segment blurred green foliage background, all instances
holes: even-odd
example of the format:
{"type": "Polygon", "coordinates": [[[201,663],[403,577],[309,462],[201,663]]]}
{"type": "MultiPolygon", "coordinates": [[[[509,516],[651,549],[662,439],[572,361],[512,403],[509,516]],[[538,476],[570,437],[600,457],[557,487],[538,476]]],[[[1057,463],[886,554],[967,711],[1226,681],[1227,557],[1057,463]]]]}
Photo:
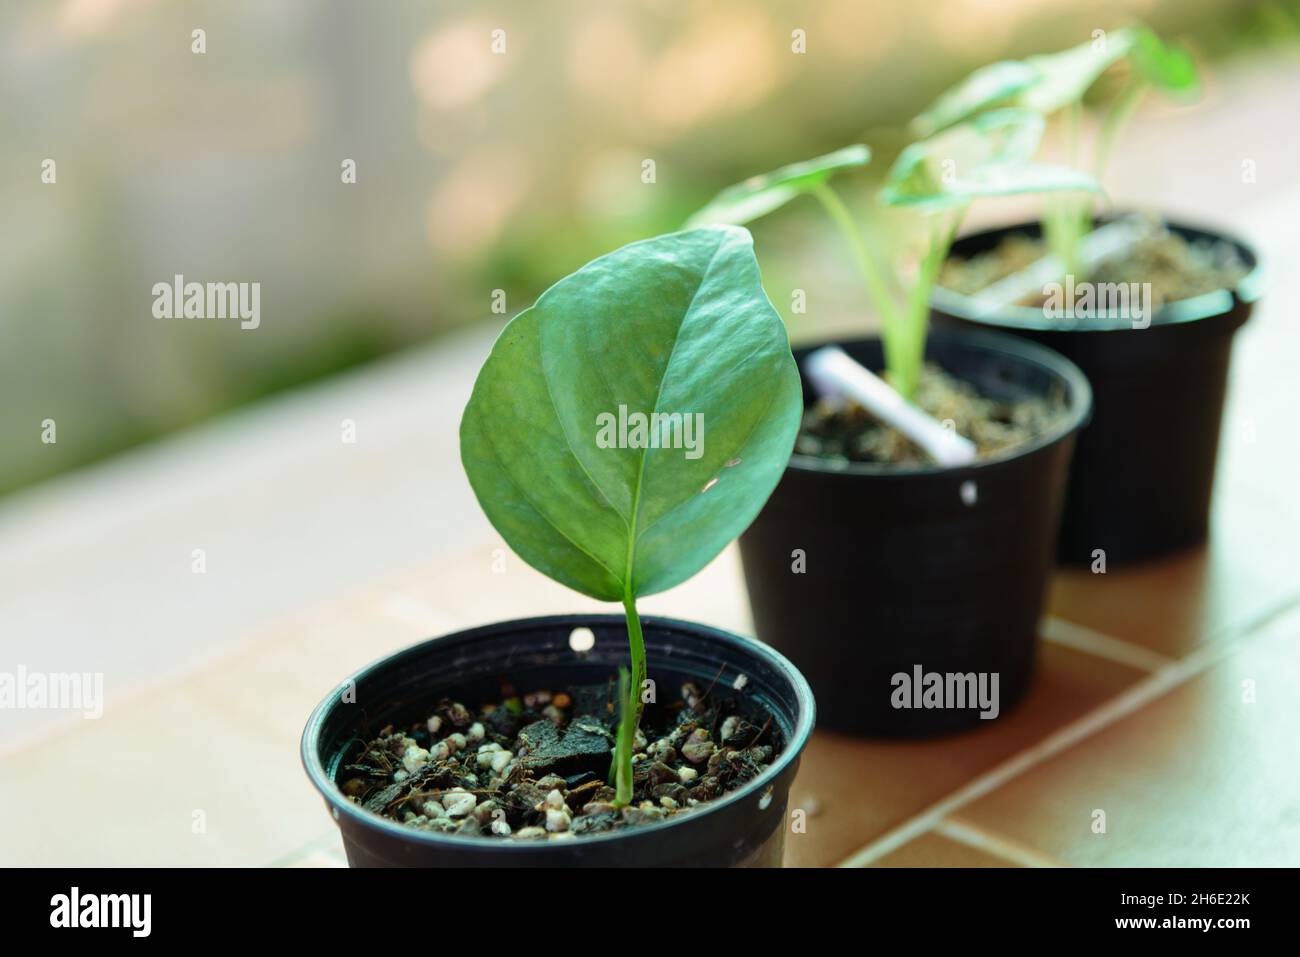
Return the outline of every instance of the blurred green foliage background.
{"type": "MultiPolygon", "coordinates": [[[[158,0],[19,0],[0,8],[0,495],[272,393],[423,341],[462,323],[503,321],[491,311],[493,290],[504,290],[511,315],[561,275],[618,244],[672,229],[721,186],[748,175],[863,139],[876,147],[897,145],[896,128],[944,87],[980,63],[1078,44],[1096,30],[1140,18],[1210,62],[1294,42],[1300,31],[1298,0],[1122,0],[1085,4],[1060,0],[827,0],[799,5],[782,0],[473,2],[162,2],[158,0]],[[261,282],[261,328],[242,332],[237,323],[154,319],[151,287],[179,273],[194,281],[261,282]],[[58,423],[57,445],[39,441],[45,418],[58,423]],[[192,30],[206,30],[206,54],[192,53],[192,30]],[[340,181],[345,159],[356,160],[357,184],[340,181]],[[807,31],[807,53],[790,50],[795,29],[807,31]],[[46,158],[57,161],[55,184],[40,181],[46,158]],[[654,183],[642,182],[646,159],[655,161],[654,183]]],[[[781,232],[783,244],[798,246],[806,236],[796,210],[781,232]]],[[[771,282],[780,282],[780,257],[763,263],[771,282]]]]}

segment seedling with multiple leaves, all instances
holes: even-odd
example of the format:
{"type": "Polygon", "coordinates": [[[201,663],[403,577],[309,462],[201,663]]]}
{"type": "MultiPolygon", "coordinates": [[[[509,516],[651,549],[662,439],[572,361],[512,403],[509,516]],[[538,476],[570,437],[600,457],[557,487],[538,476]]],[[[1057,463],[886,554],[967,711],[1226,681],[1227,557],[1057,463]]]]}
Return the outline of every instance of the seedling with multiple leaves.
{"type": "Polygon", "coordinates": [[[910,401],[915,393],[923,366],[930,293],[969,204],[982,197],[1063,190],[1096,190],[1096,181],[1084,172],[1031,161],[1043,132],[1043,117],[1026,109],[1000,109],[981,114],[907,146],[897,158],[876,198],[882,205],[913,211],[925,245],[910,281],[897,257],[880,257],[829,180],[837,173],[867,164],[870,153],[865,146],[855,146],[746,180],[726,189],[690,218],[689,224],[749,222],[806,193],[816,197],[849,245],[871,301],[881,320],[887,378],[891,386],[910,401]]]}
{"type": "MultiPolygon", "coordinates": [[[[1032,111],[1044,117],[1060,116],[1070,166],[1087,168],[1101,180],[1118,138],[1146,94],[1153,89],[1175,96],[1192,96],[1200,86],[1194,62],[1184,48],[1163,43],[1153,31],[1141,25],[1108,32],[1098,31],[1090,41],[1056,53],[1029,57],[1023,61],[1003,61],[980,68],[945,93],[911,122],[914,133],[928,136],[990,111],[1011,107],[1032,111]],[[1109,68],[1122,61],[1130,65],[1129,76],[1117,95],[1101,105],[1100,126],[1090,160],[1083,157],[1082,122],[1084,98],[1109,68]]],[[[1083,265],[1079,252],[1081,240],[1092,229],[1092,198],[1076,192],[1052,195],[1045,204],[1042,227],[1050,249],[1060,259],[1065,273],[1080,275],[1083,265]]]]}
{"type": "Polygon", "coordinates": [[[523,560],[558,582],[599,600],[623,603],[632,669],[620,675],[620,718],[610,776],[620,805],[631,801],[633,741],[643,705],[647,663],[636,599],[675,586],[699,571],[753,520],[780,478],[791,453],[802,410],[801,386],[783,324],[762,289],[751,237],[744,228],[717,227],[685,231],[631,244],[587,264],[546,291],[533,306],[514,317],[499,336],[477,379],[460,427],[462,461],[475,494],[492,524],[523,560]],[[708,429],[696,458],[667,442],[651,448],[607,448],[597,442],[598,423],[622,406],[635,413],[699,414],[708,429]]]}

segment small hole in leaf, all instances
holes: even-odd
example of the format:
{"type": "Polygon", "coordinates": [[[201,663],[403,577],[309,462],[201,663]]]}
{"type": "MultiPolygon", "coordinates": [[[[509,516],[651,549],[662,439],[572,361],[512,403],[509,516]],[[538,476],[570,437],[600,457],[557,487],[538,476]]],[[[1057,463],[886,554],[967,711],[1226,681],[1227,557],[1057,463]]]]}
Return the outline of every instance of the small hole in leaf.
{"type": "Polygon", "coordinates": [[[594,647],[595,641],[595,637],[594,633],[591,629],[584,627],[580,627],[575,629],[570,633],[569,640],[570,647],[574,652],[583,653],[589,651],[594,647]]]}

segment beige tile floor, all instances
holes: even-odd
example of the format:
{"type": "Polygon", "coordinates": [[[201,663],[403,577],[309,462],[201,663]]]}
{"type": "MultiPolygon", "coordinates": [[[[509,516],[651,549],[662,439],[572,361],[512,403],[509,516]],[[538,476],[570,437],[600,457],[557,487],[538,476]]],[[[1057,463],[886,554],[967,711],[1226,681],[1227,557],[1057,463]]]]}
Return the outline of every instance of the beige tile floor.
{"type": "MultiPolygon", "coordinates": [[[[547,581],[508,555],[504,574],[492,571],[496,538],[479,514],[460,473],[447,408],[459,408],[494,329],[477,329],[432,348],[283,399],[0,504],[0,646],[4,665],[104,670],[109,684],[104,718],[85,722],[56,714],[4,715],[0,739],[0,864],[174,864],[336,866],[343,863],[336,831],[298,765],[297,742],[305,716],[339,679],[365,662],[430,635],[510,617],[599,608],[547,581]],[[338,419],[357,419],[364,441],[340,449],[338,419]],[[191,548],[208,548],[209,573],[190,574],[191,548]]],[[[1210,545],[1160,562],[1110,573],[1060,572],[1053,581],[1038,683],[1025,703],[987,729],[925,742],[869,742],[818,732],[804,757],[791,801],[808,812],[808,833],[789,835],[787,864],[1009,866],[1300,863],[1300,773],[1296,769],[1300,669],[1300,431],[1295,425],[1300,342],[1284,289],[1271,295],[1238,339],[1210,545]]],[[[1212,84],[1203,109],[1138,132],[1115,166],[1119,196],[1139,190],[1165,208],[1236,227],[1280,265],[1300,260],[1300,191],[1286,179],[1300,164],[1300,130],[1272,121],[1287,105],[1277,70],[1212,84]],[[1244,157],[1258,160],[1260,179],[1246,186],[1236,174],[1244,157]]],[[[748,631],[748,612],[735,553],[729,550],[692,582],[647,602],[646,610],[748,631]]]]}

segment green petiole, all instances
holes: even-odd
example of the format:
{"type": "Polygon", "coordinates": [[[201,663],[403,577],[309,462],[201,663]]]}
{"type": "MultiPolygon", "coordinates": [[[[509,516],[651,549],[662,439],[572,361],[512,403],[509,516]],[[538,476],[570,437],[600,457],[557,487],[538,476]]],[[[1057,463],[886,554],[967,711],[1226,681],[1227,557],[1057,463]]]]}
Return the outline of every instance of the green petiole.
{"type": "Polygon", "coordinates": [[[632,755],[635,749],[635,737],[643,708],[642,689],[646,676],[646,658],[641,623],[635,604],[635,598],[630,589],[625,592],[624,601],[629,646],[632,668],[630,676],[627,669],[620,669],[618,695],[620,706],[620,717],[610,775],[611,783],[616,789],[615,805],[625,806],[631,803],[633,791],[632,755]]]}

